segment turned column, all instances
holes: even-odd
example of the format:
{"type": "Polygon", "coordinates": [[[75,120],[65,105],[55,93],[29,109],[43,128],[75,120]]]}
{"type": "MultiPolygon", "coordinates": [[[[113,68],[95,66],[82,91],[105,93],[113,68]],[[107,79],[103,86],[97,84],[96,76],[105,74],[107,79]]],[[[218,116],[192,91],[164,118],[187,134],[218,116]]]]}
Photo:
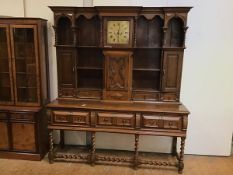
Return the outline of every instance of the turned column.
{"type": "Polygon", "coordinates": [[[92,166],[96,165],[95,164],[95,132],[91,132],[91,152],[90,161],[92,166]]]}
{"type": "Polygon", "coordinates": [[[180,153],[178,167],[178,173],[181,174],[182,174],[184,167],[184,161],[183,163],[184,153],[185,139],[185,137],[181,137],[181,142],[180,153]]]}
{"type": "Polygon", "coordinates": [[[137,134],[135,134],[135,145],[134,160],[134,168],[137,169],[138,168],[139,154],[138,150],[139,144],[139,135],[137,134]]]}

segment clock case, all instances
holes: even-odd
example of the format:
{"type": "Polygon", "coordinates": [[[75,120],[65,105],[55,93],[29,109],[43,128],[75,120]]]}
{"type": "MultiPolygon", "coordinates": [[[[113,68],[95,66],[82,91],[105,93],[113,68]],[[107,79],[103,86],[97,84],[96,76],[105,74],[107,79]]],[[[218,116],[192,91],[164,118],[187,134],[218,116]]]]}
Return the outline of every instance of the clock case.
{"type": "Polygon", "coordinates": [[[132,47],[133,41],[134,25],[133,17],[104,17],[103,20],[104,30],[103,37],[104,43],[104,47],[108,47],[112,48],[110,47],[116,48],[127,47],[125,48],[130,47],[132,47]],[[108,30],[108,22],[110,21],[128,21],[129,23],[129,40],[127,44],[119,44],[121,43],[115,44],[109,43],[107,42],[108,30]]]}

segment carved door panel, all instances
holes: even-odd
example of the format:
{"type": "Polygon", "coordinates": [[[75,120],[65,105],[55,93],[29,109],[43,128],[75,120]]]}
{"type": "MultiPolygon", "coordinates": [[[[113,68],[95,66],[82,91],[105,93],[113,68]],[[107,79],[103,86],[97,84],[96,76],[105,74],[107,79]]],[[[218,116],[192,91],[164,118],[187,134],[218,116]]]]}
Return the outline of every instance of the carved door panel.
{"type": "Polygon", "coordinates": [[[132,80],[131,69],[132,66],[131,59],[132,52],[109,51],[106,51],[105,53],[104,51],[105,59],[105,91],[104,96],[107,98],[111,97],[111,100],[127,100],[131,89],[131,84],[132,80]],[[115,99],[114,95],[115,96],[117,97],[115,99]]]}
{"type": "Polygon", "coordinates": [[[178,92],[180,88],[181,76],[182,62],[182,58],[183,52],[171,51],[166,51],[164,52],[163,69],[163,77],[162,82],[163,80],[162,86],[162,90],[165,92],[178,92]]]}

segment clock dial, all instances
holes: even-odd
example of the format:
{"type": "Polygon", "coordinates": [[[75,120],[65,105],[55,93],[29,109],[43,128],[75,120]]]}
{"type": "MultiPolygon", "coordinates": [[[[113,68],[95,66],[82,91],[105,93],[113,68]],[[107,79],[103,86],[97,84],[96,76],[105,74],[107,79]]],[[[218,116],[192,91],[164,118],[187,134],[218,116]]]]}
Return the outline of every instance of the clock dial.
{"type": "Polygon", "coordinates": [[[107,24],[107,43],[110,44],[128,44],[129,42],[129,21],[108,21],[107,24]]]}

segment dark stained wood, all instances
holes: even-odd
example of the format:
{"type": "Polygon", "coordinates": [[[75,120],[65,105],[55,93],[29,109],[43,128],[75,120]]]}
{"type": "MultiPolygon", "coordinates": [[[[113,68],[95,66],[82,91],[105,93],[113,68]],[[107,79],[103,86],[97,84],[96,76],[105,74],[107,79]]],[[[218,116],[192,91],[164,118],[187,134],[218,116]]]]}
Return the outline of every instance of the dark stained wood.
{"type": "Polygon", "coordinates": [[[100,162],[132,163],[135,168],[142,165],[167,166],[176,166],[180,174],[183,169],[184,139],[186,135],[189,111],[180,101],[180,90],[183,55],[185,47],[185,35],[187,28],[187,14],[191,7],[106,7],[50,7],[54,14],[54,27],[56,35],[56,41],[58,72],[58,86],[59,98],[47,105],[49,123],[48,128],[50,132],[50,147],[49,156],[50,164],[54,161],[77,161],[81,160],[93,164],[100,162]],[[133,157],[103,156],[95,150],[96,132],[131,134],[135,136],[133,157]],[[140,159],[138,148],[140,135],[168,136],[173,138],[172,154],[177,157],[177,163],[172,162],[140,159]],[[60,152],[53,144],[53,130],[61,130],[61,144],[63,148],[63,131],[84,131],[90,133],[86,139],[91,142],[89,153],[72,154],[60,152]],[[176,142],[178,136],[182,138],[180,157],[176,152],[176,142]]]}
{"type": "Polygon", "coordinates": [[[0,150],[5,149],[9,149],[9,140],[8,127],[6,122],[4,122],[0,121],[0,131],[1,135],[0,144],[0,150]]]}
{"type": "Polygon", "coordinates": [[[49,100],[49,79],[48,72],[47,29],[47,21],[39,18],[0,18],[0,24],[1,34],[0,39],[1,50],[6,50],[0,53],[0,98],[1,103],[0,108],[0,133],[1,143],[0,158],[10,158],[36,160],[40,160],[44,156],[48,149],[48,142],[47,123],[44,106],[49,100]],[[2,28],[5,28],[7,40],[3,38],[2,28]],[[1,86],[4,85],[4,89],[8,89],[8,91],[4,90],[5,95],[1,96],[2,91],[1,86]],[[7,101],[8,92],[11,93],[10,102],[7,101]],[[3,62],[1,60],[7,60],[3,62]],[[1,76],[4,73],[4,77],[1,76]],[[3,69],[3,64],[5,68],[3,69]]]}

